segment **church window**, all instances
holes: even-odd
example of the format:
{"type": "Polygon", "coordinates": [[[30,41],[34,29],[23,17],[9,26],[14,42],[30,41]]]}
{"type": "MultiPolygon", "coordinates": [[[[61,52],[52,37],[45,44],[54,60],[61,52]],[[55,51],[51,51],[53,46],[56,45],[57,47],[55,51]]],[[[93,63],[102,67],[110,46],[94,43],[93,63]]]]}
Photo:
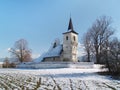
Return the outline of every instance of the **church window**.
{"type": "Polygon", "coordinates": [[[55,48],[57,46],[56,42],[53,44],[53,48],[55,48]]]}
{"type": "Polygon", "coordinates": [[[75,42],[76,40],[75,35],[73,38],[75,42]]]}
{"type": "Polygon", "coordinates": [[[55,57],[53,57],[53,60],[55,60],[55,57]]]}
{"type": "Polygon", "coordinates": [[[68,36],[66,36],[66,40],[68,40],[68,36]]]}

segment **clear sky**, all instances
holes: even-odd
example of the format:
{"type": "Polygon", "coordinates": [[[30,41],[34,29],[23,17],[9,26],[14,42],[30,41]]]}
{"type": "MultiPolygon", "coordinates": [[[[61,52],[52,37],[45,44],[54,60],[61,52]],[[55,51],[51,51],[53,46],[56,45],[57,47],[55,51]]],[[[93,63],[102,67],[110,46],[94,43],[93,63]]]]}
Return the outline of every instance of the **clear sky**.
{"type": "Polygon", "coordinates": [[[31,48],[33,53],[34,57],[48,50],[51,44],[54,40],[56,38],[60,38],[62,41],[62,33],[67,31],[69,19],[71,14],[72,19],[74,28],[75,31],[79,33],[79,42],[81,42],[81,39],[83,35],[96,19],[97,18],[102,15],[111,16],[113,20],[113,27],[117,29],[115,34],[119,39],[120,37],[120,0],[0,0],[0,57],[5,57],[10,55],[7,50],[8,48],[13,47],[14,43],[18,40],[22,38],[26,39],[27,40],[29,44],[29,48],[31,48]]]}

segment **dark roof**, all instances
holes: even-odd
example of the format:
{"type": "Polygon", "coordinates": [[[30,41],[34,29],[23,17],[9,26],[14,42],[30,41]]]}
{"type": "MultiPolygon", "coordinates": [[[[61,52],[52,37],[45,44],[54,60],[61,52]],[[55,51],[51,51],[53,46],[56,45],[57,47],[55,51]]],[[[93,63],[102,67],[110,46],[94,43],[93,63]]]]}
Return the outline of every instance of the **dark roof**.
{"type": "Polygon", "coordinates": [[[72,21],[71,17],[70,19],[68,28],[68,32],[70,30],[74,31],[72,21]]]}
{"type": "Polygon", "coordinates": [[[61,56],[52,56],[48,57],[44,57],[43,60],[47,58],[54,58],[58,57],[59,58],[61,56]]]}
{"type": "Polygon", "coordinates": [[[77,34],[79,34],[77,32],[73,31],[69,31],[62,34],[71,33],[71,32],[77,34]]]}
{"type": "Polygon", "coordinates": [[[68,31],[62,34],[71,33],[71,32],[77,34],[79,34],[75,31],[74,30],[72,22],[72,19],[70,18],[69,22],[68,31]]]}

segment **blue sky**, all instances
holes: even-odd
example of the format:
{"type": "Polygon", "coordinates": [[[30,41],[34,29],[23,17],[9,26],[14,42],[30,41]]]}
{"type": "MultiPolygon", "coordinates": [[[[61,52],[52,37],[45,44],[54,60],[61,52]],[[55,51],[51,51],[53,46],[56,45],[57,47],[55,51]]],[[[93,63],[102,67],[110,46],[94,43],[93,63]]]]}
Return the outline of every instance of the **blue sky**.
{"type": "Polygon", "coordinates": [[[70,15],[70,13],[72,18],[73,24],[75,31],[79,33],[79,42],[83,41],[81,40],[83,35],[97,18],[102,15],[111,16],[113,20],[113,24],[112,25],[116,30],[115,35],[119,38],[120,38],[119,33],[120,35],[120,10],[119,12],[120,6],[120,0],[0,0],[0,57],[3,57],[10,56],[10,53],[8,53],[7,49],[13,46],[15,42],[16,41],[22,38],[26,39],[27,40],[29,44],[29,48],[31,48],[34,56],[36,56],[48,50],[51,44],[54,40],[56,38],[60,38],[62,41],[62,33],[67,31],[70,15]]]}

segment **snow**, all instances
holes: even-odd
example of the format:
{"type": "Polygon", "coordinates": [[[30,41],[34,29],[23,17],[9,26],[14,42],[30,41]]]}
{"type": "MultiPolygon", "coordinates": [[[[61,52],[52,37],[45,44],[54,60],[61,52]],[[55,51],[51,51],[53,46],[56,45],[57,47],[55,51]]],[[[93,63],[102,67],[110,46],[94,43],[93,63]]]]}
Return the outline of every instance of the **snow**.
{"type": "Polygon", "coordinates": [[[34,69],[32,68],[37,69],[42,69],[45,68],[43,69],[52,68],[93,68],[94,62],[46,62],[34,63],[28,62],[30,63],[26,62],[28,63],[23,63],[19,65],[17,65],[17,68],[29,68],[34,69]]]}
{"type": "Polygon", "coordinates": [[[3,64],[5,62],[0,62],[0,64],[3,64]]]}
{"type": "Polygon", "coordinates": [[[19,89],[28,90],[26,89],[33,90],[68,90],[120,90],[120,80],[115,80],[110,77],[111,76],[105,76],[99,75],[95,72],[101,71],[102,70],[98,68],[101,66],[95,65],[94,68],[90,69],[82,69],[68,68],[50,69],[0,69],[0,90],[7,88],[7,89],[11,90],[15,88],[17,89],[15,90],[21,90],[19,89]]]}
{"type": "Polygon", "coordinates": [[[60,56],[60,53],[63,47],[61,46],[63,45],[58,44],[60,45],[57,45],[54,49],[53,46],[48,50],[49,51],[45,53],[40,56],[40,57],[33,61],[33,62],[38,63],[42,61],[43,59],[43,58],[47,57],[60,56]]]}
{"type": "Polygon", "coordinates": [[[56,56],[60,56],[60,53],[62,49],[62,45],[58,45],[57,47],[51,49],[47,52],[45,57],[51,57],[56,56]]]}

